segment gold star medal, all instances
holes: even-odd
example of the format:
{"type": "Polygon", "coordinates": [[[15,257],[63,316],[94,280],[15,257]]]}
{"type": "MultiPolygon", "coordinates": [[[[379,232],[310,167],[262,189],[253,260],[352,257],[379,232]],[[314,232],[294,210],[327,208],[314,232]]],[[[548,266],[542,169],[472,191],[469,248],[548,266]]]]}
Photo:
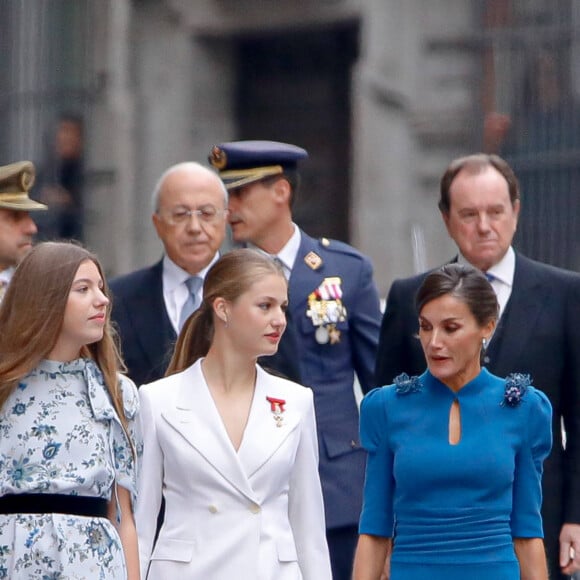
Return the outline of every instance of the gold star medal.
{"type": "Polygon", "coordinates": [[[328,326],[328,334],[329,336],[330,344],[336,344],[340,342],[341,335],[341,331],[335,327],[337,326],[333,324],[332,324],[328,326]]]}

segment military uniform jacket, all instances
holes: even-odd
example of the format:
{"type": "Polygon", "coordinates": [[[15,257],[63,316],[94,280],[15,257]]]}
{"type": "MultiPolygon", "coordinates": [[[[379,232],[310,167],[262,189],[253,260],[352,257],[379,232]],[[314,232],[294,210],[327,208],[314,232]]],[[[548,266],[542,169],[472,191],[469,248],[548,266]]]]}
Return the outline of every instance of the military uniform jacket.
{"type": "Polygon", "coordinates": [[[362,501],[362,491],[366,456],[359,443],[358,427],[359,413],[353,389],[354,372],[358,377],[363,393],[373,387],[374,369],[381,317],[378,293],[375,285],[370,261],[351,246],[334,240],[315,240],[301,231],[301,243],[289,280],[289,307],[297,340],[297,357],[303,384],[313,389],[317,420],[320,452],[320,470],[326,513],[327,528],[358,524],[362,501]],[[344,320],[336,322],[335,343],[331,337],[322,345],[316,335],[317,328],[309,314],[309,296],[325,286],[325,280],[340,278],[341,301],[346,310],[344,320]]]}

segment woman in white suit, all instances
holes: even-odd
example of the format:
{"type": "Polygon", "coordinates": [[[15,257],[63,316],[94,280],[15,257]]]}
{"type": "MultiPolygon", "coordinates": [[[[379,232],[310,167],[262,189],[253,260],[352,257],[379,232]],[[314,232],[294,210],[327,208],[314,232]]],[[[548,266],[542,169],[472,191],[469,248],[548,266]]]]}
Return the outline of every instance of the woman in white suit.
{"type": "Polygon", "coordinates": [[[167,377],[140,388],[144,443],[136,517],[143,580],[220,580],[331,580],[331,572],[325,536],[324,508],[318,473],[318,452],[312,390],[264,372],[256,363],[257,356],[274,354],[286,325],[287,281],[279,265],[255,251],[244,249],[231,252],[218,259],[205,278],[202,305],[187,321],[179,337],[167,377]],[[165,518],[155,543],[156,521],[163,496],[165,500],[165,518]]]}

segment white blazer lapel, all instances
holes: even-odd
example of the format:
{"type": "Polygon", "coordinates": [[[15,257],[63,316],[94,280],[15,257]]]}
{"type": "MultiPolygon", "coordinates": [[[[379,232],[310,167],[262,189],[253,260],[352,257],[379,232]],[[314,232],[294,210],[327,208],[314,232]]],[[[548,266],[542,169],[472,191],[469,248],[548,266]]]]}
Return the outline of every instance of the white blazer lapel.
{"type": "Polygon", "coordinates": [[[300,421],[300,414],[292,405],[292,400],[287,400],[289,390],[283,387],[284,381],[267,373],[259,367],[257,367],[256,387],[249,417],[242,443],[237,453],[248,479],[262,467],[296,428],[300,421]],[[279,413],[275,412],[273,403],[267,399],[285,400],[284,411],[279,413]],[[278,414],[280,419],[275,419],[278,414]]]}
{"type": "Polygon", "coordinates": [[[164,420],[207,460],[222,476],[252,501],[256,501],[256,496],[251,487],[238,456],[232,445],[210,393],[201,369],[201,361],[197,361],[194,365],[184,372],[176,376],[180,382],[178,386],[178,394],[175,400],[175,406],[162,413],[164,420]]]}

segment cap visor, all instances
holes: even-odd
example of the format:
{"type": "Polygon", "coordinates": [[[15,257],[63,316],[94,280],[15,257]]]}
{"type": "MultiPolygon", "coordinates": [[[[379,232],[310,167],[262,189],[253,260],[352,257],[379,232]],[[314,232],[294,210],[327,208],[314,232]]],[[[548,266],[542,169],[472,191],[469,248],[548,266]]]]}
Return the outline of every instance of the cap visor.
{"type": "Polygon", "coordinates": [[[251,184],[264,179],[264,175],[258,175],[250,176],[246,176],[239,178],[221,178],[225,186],[228,191],[234,189],[247,185],[251,184]]]}
{"type": "Polygon", "coordinates": [[[44,204],[28,199],[30,200],[15,202],[9,202],[0,200],[0,209],[7,209],[15,211],[30,211],[47,210],[48,206],[44,204]]]}
{"type": "Polygon", "coordinates": [[[219,175],[225,185],[227,190],[233,189],[259,181],[265,178],[277,175],[281,175],[284,171],[283,167],[279,165],[271,166],[248,169],[237,169],[221,171],[219,175]]]}

